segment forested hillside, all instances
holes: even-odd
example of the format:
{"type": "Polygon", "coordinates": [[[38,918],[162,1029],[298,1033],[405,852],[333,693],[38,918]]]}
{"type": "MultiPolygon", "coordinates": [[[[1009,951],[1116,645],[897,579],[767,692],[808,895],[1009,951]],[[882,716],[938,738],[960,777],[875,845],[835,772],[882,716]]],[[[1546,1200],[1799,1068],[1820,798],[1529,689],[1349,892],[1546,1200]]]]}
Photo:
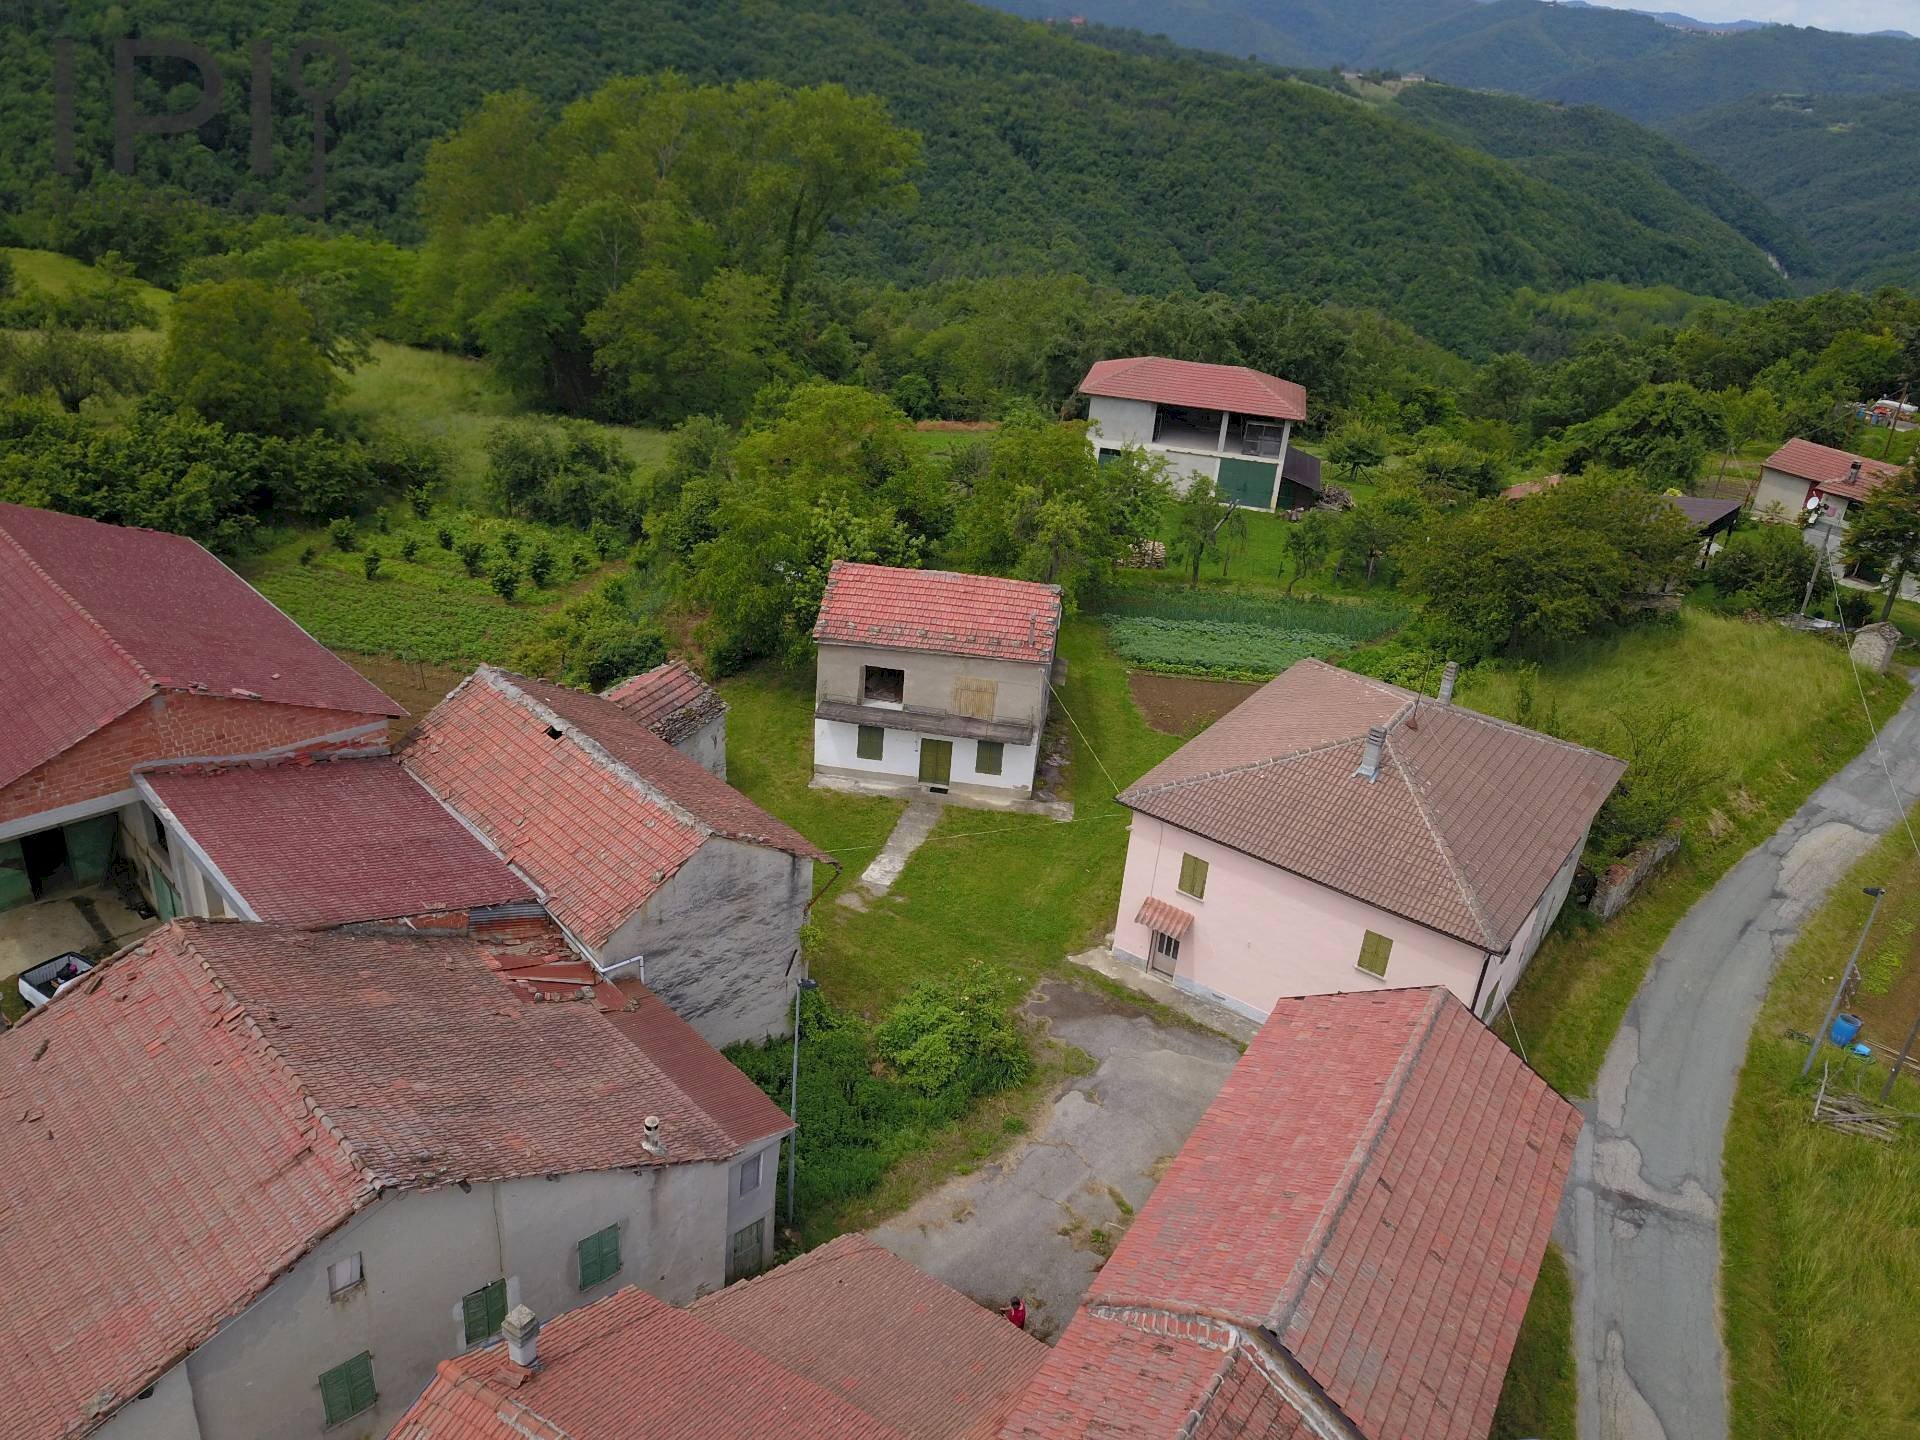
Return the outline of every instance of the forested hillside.
{"type": "Polygon", "coordinates": [[[1677,123],[1670,131],[1677,140],[1765,199],[1777,214],[1795,223],[1818,248],[1833,282],[1869,287],[1884,283],[1920,285],[1920,201],[1916,201],[1915,157],[1920,157],[1920,92],[1877,96],[1755,96],[1677,123]]]}
{"type": "MultiPolygon", "coordinates": [[[[904,7],[881,0],[750,0],[721,7],[658,0],[612,12],[595,0],[342,1],[326,12],[326,30],[346,48],[354,74],[337,102],[327,178],[329,217],[413,241],[422,233],[414,192],[429,142],[457,125],[487,93],[521,87],[548,104],[576,98],[609,76],[674,66],[697,81],[773,75],[792,85],[835,81],[884,99],[894,120],[924,136],[916,206],[874,214],[831,240],[820,258],[825,273],[913,281],[982,274],[1067,270],[1141,294],[1195,286],[1257,296],[1293,294],[1386,308],[1433,338],[1470,349],[1485,345],[1496,311],[1519,286],[1552,291],[1596,279],[1671,286],[1744,300],[1783,292],[1760,248],[1632,217],[1660,207],[1636,197],[1614,207],[1557,187],[1399,121],[1279,76],[1188,60],[1113,55],[1044,28],[951,0],[904,7]]],[[[89,0],[9,24],[0,43],[0,132],[20,162],[0,182],[18,241],[93,254],[119,248],[151,271],[192,229],[176,215],[151,227],[147,208],[97,204],[123,188],[109,180],[112,36],[143,27],[212,44],[233,79],[201,146],[159,136],[139,143],[139,182],[171,184],[182,198],[233,204],[284,202],[305,193],[308,110],[289,84],[274,88],[276,172],[266,181],[248,175],[248,47],[266,38],[283,58],[313,19],[295,0],[167,5],[89,0]],[[77,44],[79,181],[94,208],[68,209],[74,183],[52,176],[51,38],[60,9],[77,44]]],[[[163,66],[141,82],[146,109],[185,108],[194,90],[163,66]]]]}

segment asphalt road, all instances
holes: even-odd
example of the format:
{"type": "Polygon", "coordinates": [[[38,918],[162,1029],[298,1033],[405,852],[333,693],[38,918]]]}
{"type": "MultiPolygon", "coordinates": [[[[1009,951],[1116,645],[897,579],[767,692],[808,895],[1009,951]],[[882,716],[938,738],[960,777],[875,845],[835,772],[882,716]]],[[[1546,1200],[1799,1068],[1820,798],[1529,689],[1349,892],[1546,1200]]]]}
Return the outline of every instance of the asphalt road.
{"type": "Polygon", "coordinates": [[[1719,1218],[1724,1130],[1749,1035],[1779,956],[1834,885],[1920,795],[1920,694],[1888,723],[1880,739],[1821,787],[1767,842],[1749,853],[1685,915],[1658,954],[1610,1049],[1591,1102],[1559,1223],[1560,1240],[1576,1272],[1574,1340],[1579,1369],[1579,1431],[1584,1440],[1724,1440],[1728,1432],[1725,1366],[1719,1326],[1719,1218]]]}

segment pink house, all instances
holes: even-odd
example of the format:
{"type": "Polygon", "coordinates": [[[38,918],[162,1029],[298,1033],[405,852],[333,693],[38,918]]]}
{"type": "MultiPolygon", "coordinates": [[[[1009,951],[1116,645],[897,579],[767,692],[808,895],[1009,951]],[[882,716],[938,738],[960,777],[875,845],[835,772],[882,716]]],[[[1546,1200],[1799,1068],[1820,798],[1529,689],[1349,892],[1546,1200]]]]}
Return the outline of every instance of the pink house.
{"type": "Polygon", "coordinates": [[[1518,980],[1567,895],[1591,821],[1626,767],[1615,758],[1454,706],[1450,665],[1439,700],[1305,659],[1271,682],[1119,795],[1134,813],[1114,940],[1117,954],[1259,1018],[1284,997],[1387,987],[1444,986],[1483,1019],[1490,1018],[1518,980]]]}

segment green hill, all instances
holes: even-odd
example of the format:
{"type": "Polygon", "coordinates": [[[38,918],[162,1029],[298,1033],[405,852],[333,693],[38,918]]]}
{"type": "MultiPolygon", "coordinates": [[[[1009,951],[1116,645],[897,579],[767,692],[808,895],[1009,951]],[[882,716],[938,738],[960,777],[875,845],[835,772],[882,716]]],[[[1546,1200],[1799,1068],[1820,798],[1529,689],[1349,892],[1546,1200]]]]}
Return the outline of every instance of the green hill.
{"type": "Polygon", "coordinates": [[[1884,283],[1920,286],[1920,203],[1916,203],[1915,159],[1920,156],[1920,92],[1878,96],[1755,96],[1675,124],[1673,137],[1763,197],[1778,214],[1796,223],[1819,250],[1833,280],[1867,288],[1884,283]]]}
{"type": "MultiPolygon", "coordinates": [[[[837,238],[823,262],[830,273],[918,282],[952,275],[1069,270],[1140,293],[1194,287],[1258,295],[1301,294],[1388,309],[1429,335],[1469,350],[1485,343],[1504,298],[1522,286],[1551,291],[1593,280],[1671,286],[1744,300],[1784,291],[1759,247],[1630,218],[1665,202],[1603,203],[1327,91],[1251,67],[1100,50],[1064,32],[950,0],[740,0],[720,8],[687,0],[648,0],[613,13],[601,0],[338,0],[325,20],[352,60],[353,77],[338,102],[327,178],[330,216],[409,240],[419,234],[412,196],[426,146],[489,92],[522,85],[552,103],[573,99],[607,76],[673,66],[699,81],[767,77],[797,85],[833,81],[886,98],[896,118],[926,137],[918,209],[869,221],[837,238]]],[[[313,20],[300,0],[263,0],[241,26],[225,3],[82,0],[64,7],[78,50],[81,200],[103,192],[110,148],[110,41],[121,21],[213,43],[233,81],[201,144],[165,136],[140,142],[139,175],[221,204],[280,204],[305,190],[306,109],[287,84],[274,89],[278,167],[270,182],[248,175],[247,47],[269,39],[283,58],[313,20]]],[[[16,239],[44,242],[71,191],[51,174],[51,23],[0,28],[0,137],[18,162],[0,174],[0,210],[15,215],[16,239]]],[[[169,96],[165,71],[141,84],[147,109],[182,108],[192,86],[169,96]]],[[[115,215],[99,221],[93,243],[105,246],[115,215]]]]}

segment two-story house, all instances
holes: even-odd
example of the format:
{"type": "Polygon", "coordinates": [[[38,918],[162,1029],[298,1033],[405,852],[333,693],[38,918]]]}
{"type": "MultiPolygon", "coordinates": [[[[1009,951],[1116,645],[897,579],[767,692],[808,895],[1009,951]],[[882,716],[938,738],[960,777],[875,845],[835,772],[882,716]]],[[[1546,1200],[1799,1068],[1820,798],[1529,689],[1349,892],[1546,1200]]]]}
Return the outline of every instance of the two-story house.
{"type": "Polygon", "coordinates": [[[1800,438],[1790,439],[1765,460],[1754,493],[1751,509],[1759,516],[1777,507],[1788,520],[1806,520],[1806,511],[1814,512],[1802,531],[1808,544],[1824,552],[1837,566],[1851,510],[1897,473],[1900,467],[1800,438]]]}
{"type": "Polygon", "coordinates": [[[1151,356],[1101,360],[1091,367],[1078,389],[1089,401],[1090,436],[1102,460],[1132,445],[1166,457],[1182,490],[1196,474],[1216,480],[1222,497],[1245,507],[1272,512],[1313,504],[1318,498],[1318,467],[1290,466],[1293,426],[1307,417],[1307,393],[1301,385],[1245,367],[1193,362],[1151,356]]]}
{"type": "Polygon", "coordinates": [[[1029,796],[1035,784],[1062,607],[1058,586],[993,577],[837,562],[830,573],[814,633],[817,644],[814,771],[817,779],[859,787],[933,793],[1000,802],[1029,796]]]}

